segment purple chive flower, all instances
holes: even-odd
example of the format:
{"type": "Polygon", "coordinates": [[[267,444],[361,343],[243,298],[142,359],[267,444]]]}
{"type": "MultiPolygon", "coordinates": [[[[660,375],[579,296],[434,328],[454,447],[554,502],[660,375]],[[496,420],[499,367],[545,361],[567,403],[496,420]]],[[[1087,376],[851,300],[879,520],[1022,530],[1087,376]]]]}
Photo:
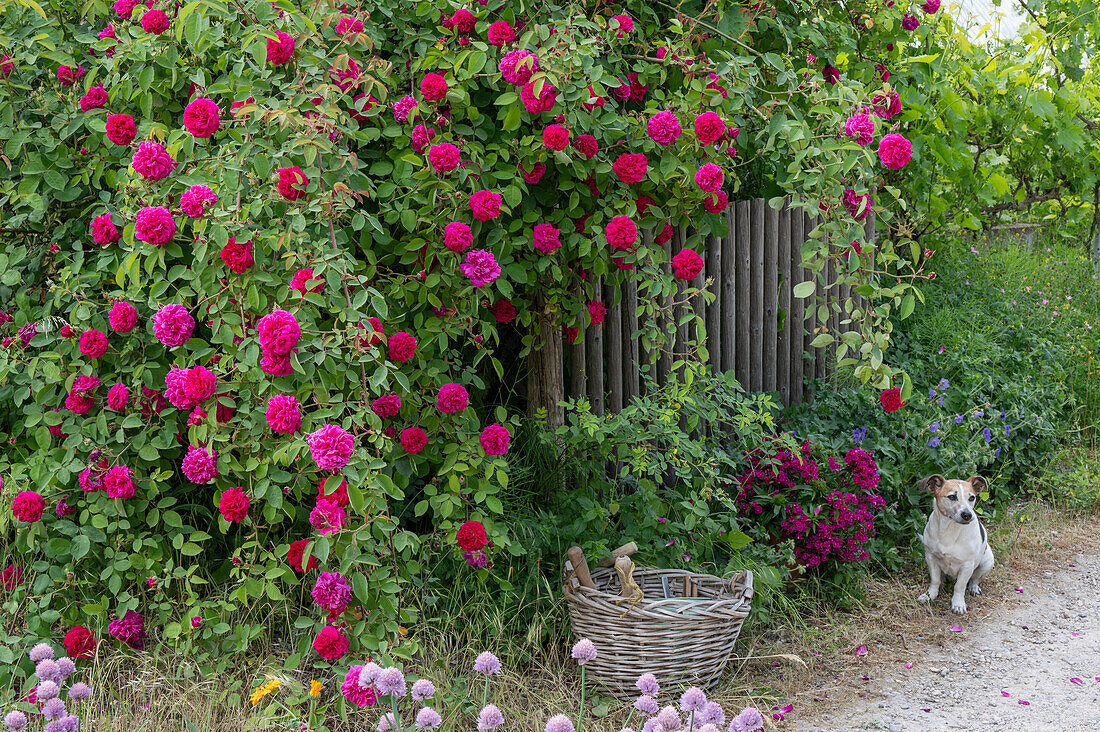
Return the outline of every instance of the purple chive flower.
{"type": "Polygon", "coordinates": [[[678,712],[674,706],[668,705],[661,709],[656,719],[663,729],[668,730],[678,730],[682,725],[681,718],[678,712]]]}
{"type": "Polygon", "coordinates": [[[418,712],[415,719],[415,726],[420,729],[429,730],[436,728],[441,724],[442,720],[440,715],[433,709],[429,707],[423,707],[418,712]]]}
{"type": "Polygon", "coordinates": [[[574,725],[568,717],[562,714],[558,714],[551,717],[547,722],[544,728],[545,732],[574,732],[574,725]]]}
{"type": "Polygon", "coordinates": [[[60,728],[60,732],[76,732],[79,728],[79,720],[77,716],[74,715],[70,715],[65,717],[57,722],[60,728]]]}
{"type": "Polygon", "coordinates": [[[651,673],[644,673],[638,679],[635,685],[642,694],[647,696],[656,697],[659,692],[659,685],[655,676],[651,673]]]}
{"type": "Polygon", "coordinates": [[[76,671],[75,665],[71,658],[66,656],[58,659],[56,661],[61,679],[63,680],[76,671]]]}
{"type": "Polygon", "coordinates": [[[8,713],[4,718],[4,724],[9,732],[20,732],[27,726],[27,719],[25,715],[22,711],[15,710],[8,713]]]}
{"type": "Polygon", "coordinates": [[[642,695],[637,698],[633,704],[634,708],[643,713],[651,716],[657,713],[659,709],[659,705],[653,697],[648,695],[642,695]]]}
{"type": "Polygon", "coordinates": [[[46,701],[59,695],[59,687],[54,681],[49,680],[39,682],[36,691],[36,697],[38,701],[46,701]]]}
{"type": "Polygon", "coordinates": [[[583,665],[587,662],[593,660],[597,657],[597,651],[595,645],[588,639],[586,638],[579,641],[573,646],[571,654],[573,659],[577,660],[579,665],[583,665]]]}
{"type": "Polygon", "coordinates": [[[434,684],[429,679],[419,679],[412,685],[411,694],[412,698],[417,701],[423,701],[432,698],[435,692],[434,684]]]}
{"type": "Polygon", "coordinates": [[[701,711],[705,708],[707,701],[705,693],[697,687],[691,687],[682,694],[680,701],[681,708],[686,712],[697,712],[701,711]]]}
{"type": "Polygon", "coordinates": [[[709,724],[713,724],[719,727],[724,726],[726,719],[725,714],[720,704],[713,702],[708,702],[701,713],[697,715],[697,721],[705,725],[709,724]]]}
{"type": "Polygon", "coordinates": [[[59,681],[60,670],[56,662],[51,659],[44,659],[36,665],[35,675],[41,680],[46,681],[59,681]]]}
{"type": "Polygon", "coordinates": [[[477,726],[478,732],[491,732],[504,723],[504,718],[502,713],[499,708],[492,704],[488,704],[479,712],[477,726]]]}
{"type": "Polygon", "coordinates": [[[488,675],[495,675],[501,673],[501,664],[498,658],[492,652],[487,651],[480,653],[476,660],[473,667],[476,672],[488,675]]]}
{"type": "Polygon", "coordinates": [[[764,727],[764,719],[762,714],[756,709],[751,707],[747,707],[740,712],[736,719],[744,730],[748,731],[757,730],[762,730],[764,727]]]}
{"type": "Polygon", "coordinates": [[[400,669],[391,666],[384,669],[378,674],[375,680],[375,687],[379,695],[387,696],[388,695],[400,698],[405,696],[407,692],[406,682],[403,674],[400,669]]]}
{"type": "Polygon", "coordinates": [[[29,657],[32,662],[37,664],[40,661],[48,659],[53,659],[54,655],[54,649],[47,643],[40,643],[33,646],[29,654],[29,657]]]}
{"type": "Polygon", "coordinates": [[[380,719],[376,728],[378,732],[387,732],[390,730],[396,730],[398,727],[396,720],[392,712],[386,712],[380,719]]]}
{"type": "Polygon", "coordinates": [[[55,720],[60,718],[66,716],[67,712],[64,701],[57,696],[45,702],[41,710],[43,716],[48,720],[55,720]]]}
{"type": "Polygon", "coordinates": [[[358,679],[359,686],[365,689],[373,687],[378,675],[382,670],[378,664],[373,662],[368,662],[361,669],[358,679]]]}
{"type": "Polygon", "coordinates": [[[78,682],[73,684],[68,693],[69,698],[74,701],[81,701],[86,698],[91,694],[91,689],[84,682],[78,682]]]}

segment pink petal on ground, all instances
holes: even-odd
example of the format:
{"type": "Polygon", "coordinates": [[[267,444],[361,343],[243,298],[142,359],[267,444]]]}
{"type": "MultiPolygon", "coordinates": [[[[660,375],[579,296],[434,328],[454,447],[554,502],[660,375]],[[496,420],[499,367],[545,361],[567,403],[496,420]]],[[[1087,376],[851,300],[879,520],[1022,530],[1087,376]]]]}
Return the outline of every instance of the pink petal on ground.
{"type": "Polygon", "coordinates": [[[1080,635],[1080,633],[1076,632],[1072,632],[1071,635],[1075,637],[1080,635]]]}
{"type": "Polygon", "coordinates": [[[930,708],[922,708],[922,711],[927,713],[928,712],[932,711],[931,710],[930,708]]]}
{"type": "Polygon", "coordinates": [[[1022,593],[1025,590],[1021,587],[1014,587],[1015,591],[1022,593]]]}
{"type": "Polygon", "coordinates": [[[1028,705],[1031,703],[1028,701],[1022,700],[1018,700],[1018,704],[1023,705],[1028,705]]]}
{"type": "Polygon", "coordinates": [[[1084,685],[1084,682],[1079,678],[1072,678],[1071,677],[1070,682],[1079,685],[1084,685]]]}
{"type": "Polygon", "coordinates": [[[1007,692],[1003,691],[1001,692],[1003,697],[1011,697],[1011,694],[1007,692]]]}
{"type": "Polygon", "coordinates": [[[868,651],[866,644],[859,646],[854,652],[854,656],[861,657],[866,655],[868,651]]]}
{"type": "Polygon", "coordinates": [[[911,662],[907,662],[903,665],[906,669],[910,669],[913,667],[913,663],[911,662]]]}
{"type": "Polygon", "coordinates": [[[950,631],[955,632],[962,632],[963,630],[964,629],[957,625],[952,625],[949,629],[950,631]]]}

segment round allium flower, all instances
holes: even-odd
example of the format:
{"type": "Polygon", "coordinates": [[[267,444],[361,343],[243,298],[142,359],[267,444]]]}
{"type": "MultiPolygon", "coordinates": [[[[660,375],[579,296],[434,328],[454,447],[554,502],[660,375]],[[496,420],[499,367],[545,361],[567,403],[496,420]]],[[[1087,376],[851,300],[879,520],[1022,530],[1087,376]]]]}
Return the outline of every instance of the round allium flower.
{"type": "Polygon", "coordinates": [[[719,728],[725,725],[726,719],[725,713],[720,704],[709,700],[704,706],[701,712],[696,715],[696,721],[704,725],[709,724],[719,728]]]}
{"type": "Polygon", "coordinates": [[[372,685],[360,686],[359,678],[364,666],[360,665],[353,665],[348,671],[341,686],[341,692],[347,701],[360,708],[377,704],[377,698],[372,685]]]}
{"type": "Polygon", "coordinates": [[[692,281],[702,271],[704,264],[702,259],[699,254],[692,250],[685,248],[673,257],[671,261],[675,278],[692,281]]]}
{"type": "Polygon", "coordinates": [[[423,701],[432,698],[435,692],[434,684],[429,679],[420,679],[413,683],[411,691],[411,697],[416,701],[423,701]]]}
{"type": "Polygon", "coordinates": [[[409,121],[410,114],[417,106],[417,102],[412,96],[406,95],[393,104],[393,114],[396,122],[406,123],[409,121]]]}
{"type": "Polygon", "coordinates": [[[653,115],[647,123],[647,131],[650,138],[661,145],[669,145],[675,142],[682,133],[682,128],[677,116],[672,111],[662,110],[653,115]]]}
{"type": "Polygon", "coordinates": [[[399,726],[399,724],[392,712],[385,712],[379,720],[376,727],[376,732],[396,732],[399,726]]]}
{"type": "Polygon", "coordinates": [[[302,421],[299,400],[294,396],[278,394],[269,399],[266,414],[266,420],[271,430],[276,433],[293,434],[300,428],[302,421]]]}
{"type": "Polygon", "coordinates": [[[543,129],[543,144],[552,150],[558,151],[563,150],[569,145],[569,134],[566,128],[557,124],[552,124],[543,129]]]}
{"type": "Polygon", "coordinates": [[[219,501],[219,511],[224,519],[228,522],[232,523],[241,521],[247,516],[250,503],[249,499],[242,487],[234,487],[223,492],[219,501]]]}
{"type": "Polygon", "coordinates": [[[923,12],[928,15],[933,15],[938,11],[941,5],[941,0],[926,0],[920,7],[923,12]]]}
{"type": "Polygon", "coordinates": [[[873,120],[866,114],[861,113],[848,118],[845,123],[845,134],[856,141],[859,145],[869,145],[873,140],[875,128],[873,120]]]}
{"type": "Polygon", "coordinates": [[[148,9],[142,16],[141,21],[142,28],[148,33],[158,35],[162,34],[170,28],[170,22],[163,10],[156,8],[148,9]]]}
{"type": "Polygon", "coordinates": [[[158,246],[166,244],[172,240],[176,232],[176,224],[170,212],[167,208],[159,206],[141,208],[137,213],[135,222],[134,233],[135,238],[153,245],[158,246]]]}
{"type": "Polygon", "coordinates": [[[108,626],[108,631],[111,636],[122,641],[136,650],[142,650],[144,646],[145,632],[143,617],[135,611],[129,609],[123,618],[112,621],[108,626]]]}
{"type": "Polygon", "coordinates": [[[893,412],[905,405],[900,396],[901,388],[896,388],[886,389],[881,392],[879,399],[885,412],[893,412]]]}
{"type": "Polygon", "coordinates": [[[94,242],[103,246],[118,241],[120,237],[120,233],[113,223],[109,212],[95,217],[92,222],[91,229],[94,242]]]}
{"type": "Polygon", "coordinates": [[[71,86],[83,76],[84,72],[83,67],[79,65],[75,68],[64,65],[60,65],[57,71],[57,78],[63,87],[71,86]]]}
{"type": "Polygon", "coordinates": [[[716,142],[724,136],[726,129],[725,123],[717,113],[711,111],[707,111],[697,116],[694,123],[695,134],[700,143],[709,144],[716,142]]]}
{"type": "Polygon", "coordinates": [[[82,682],[78,682],[73,684],[68,693],[69,698],[75,701],[81,701],[91,695],[91,690],[88,685],[82,682]]]}
{"type": "Polygon", "coordinates": [[[536,82],[528,81],[522,87],[520,96],[526,111],[530,114],[535,115],[549,111],[553,108],[556,102],[556,90],[553,85],[543,80],[543,86],[541,92],[536,95],[536,82]]]}
{"type": "Polygon", "coordinates": [[[625,215],[621,215],[613,218],[606,226],[605,233],[607,243],[613,249],[623,251],[633,251],[637,240],[637,227],[630,217],[625,215]]]}
{"type": "Polygon", "coordinates": [[[378,675],[383,670],[380,666],[372,661],[368,661],[367,663],[360,667],[360,671],[357,679],[360,686],[364,687],[373,688],[378,675]]]}
{"type": "Polygon", "coordinates": [[[565,714],[557,714],[550,717],[545,726],[544,732],[574,732],[575,728],[570,719],[565,714]]]}
{"type": "Polygon", "coordinates": [[[96,86],[88,89],[82,97],[80,101],[81,110],[85,112],[95,109],[99,109],[105,107],[108,101],[108,95],[103,86],[96,86]]]}
{"type": "Polygon", "coordinates": [[[491,732],[504,723],[503,715],[499,708],[492,704],[488,704],[479,711],[477,726],[478,732],[491,732]]]}
{"type": "Polygon", "coordinates": [[[184,306],[177,304],[170,304],[162,307],[153,317],[154,334],[161,343],[168,347],[176,347],[184,344],[191,336],[195,323],[192,317],[184,306]]]}
{"type": "Polygon", "coordinates": [[[287,356],[299,341],[301,333],[300,327],[295,317],[290,313],[284,310],[276,310],[261,318],[257,325],[258,338],[262,350],[278,356],[287,356]]]}
{"type": "Polygon", "coordinates": [[[402,448],[408,453],[413,454],[417,454],[421,452],[427,444],[428,440],[427,434],[422,428],[416,427],[405,428],[401,433],[399,440],[402,448]]]}
{"type": "Polygon", "coordinates": [[[466,409],[468,405],[468,394],[466,389],[461,385],[457,383],[449,383],[442,386],[439,390],[437,396],[437,407],[441,413],[454,413],[462,411],[466,409]]]}
{"type": "Polygon", "coordinates": [[[748,707],[741,711],[735,719],[731,723],[731,729],[735,723],[739,730],[744,730],[744,732],[754,732],[758,730],[763,730],[765,722],[762,714],[756,708],[748,707]]]}
{"type": "Polygon", "coordinates": [[[607,312],[606,306],[601,302],[595,300],[587,302],[587,307],[592,325],[599,325],[603,323],[607,312]]]}
{"type": "Polygon", "coordinates": [[[406,362],[413,358],[416,352],[417,344],[416,338],[407,332],[401,331],[389,337],[388,342],[388,351],[390,360],[401,362],[406,362]]]}
{"type": "Polygon", "coordinates": [[[703,690],[697,687],[690,687],[681,695],[680,702],[681,708],[686,712],[699,712],[703,710],[707,703],[707,698],[703,690]]]}
{"type": "Polygon", "coordinates": [[[406,681],[404,675],[400,669],[391,666],[383,669],[377,674],[374,683],[377,693],[382,696],[392,696],[400,698],[406,696],[406,681]]]}
{"type": "Polygon", "coordinates": [[[130,331],[136,326],[137,320],[137,316],[135,308],[127,301],[117,301],[112,307],[108,315],[108,320],[111,327],[117,333],[124,334],[130,331]]]}
{"type": "Polygon", "coordinates": [[[316,604],[325,611],[332,612],[343,609],[351,600],[352,589],[342,574],[338,572],[321,572],[317,578],[311,594],[316,604]]]}
{"type": "Polygon", "coordinates": [[[220,128],[220,118],[219,107],[213,100],[203,97],[192,100],[184,109],[184,126],[195,138],[209,138],[220,128]]]}
{"type": "Polygon", "coordinates": [[[537,57],[531,52],[524,50],[517,50],[504,54],[499,65],[503,78],[509,83],[517,86],[521,86],[528,82],[533,73],[540,69],[537,57]]]}
{"type": "Polygon", "coordinates": [[[196,185],[191,187],[180,196],[180,209],[191,218],[199,219],[205,215],[208,205],[212,205],[217,202],[218,198],[208,186],[202,185],[196,185]]]}
{"type": "Polygon", "coordinates": [[[288,34],[282,31],[275,32],[276,38],[267,38],[266,43],[266,51],[267,61],[274,65],[280,65],[285,64],[291,61],[293,57],[295,46],[295,39],[288,34]]]}
{"type": "Polygon", "coordinates": [[[884,136],[880,141],[878,151],[879,158],[886,167],[895,170],[902,168],[910,161],[912,154],[912,145],[910,141],[900,134],[893,133],[884,136]]]}
{"type": "Polygon", "coordinates": [[[291,201],[298,200],[306,195],[306,189],[309,184],[309,179],[300,168],[296,166],[281,168],[277,169],[278,177],[277,188],[280,195],[285,199],[291,201]]]}
{"type": "Polygon", "coordinates": [[[192,482],[196,484],[206,484],[210,482],[219,474],[217,468],[217,452],[212,450],[192,445],[183,459],[181,468],[185,476],[192,482]]]}
{"type": "Polygon", "coordinates": [[[707,192],[715,192],[721,188],[723,181],[723,172],[721,168],[713,163],[706,163],[697,170],[695,177],[695,182],[700,189],[707,192]]]}
{"type": "Polygon", "coordinates": [[[227,267],[238,274],[242,274],[254,265],[251,241],[243,242],[238,242],[236,237],[231,237],[220,251],[220,257],[227,267]]]}
{"type": "Polygon", "coordinates": [[[920,24],[920,20],[913,14],[908,12],[904,14],[901,25],[903,29],[910,32],[916,30],[920,24]]]}
{"type": "Polygon", "coordinates": [[[304,268],[297,271],[291,279],[290,288],[298,291],[303,295],[309,292],[320,292],[324,286],[324,280],[319,277],[314,277],[313,268],[304,268]],[[308,286],[309,280],[317,279],[320,283],[310,289],[308,286]]]}
{"type": "Polygon", "coordinates": [[[75,673],[76,669],[75,663],[68,656],[64,656],[57,659],[56,662],[58,667],[60,679],[63,680],[75,673]]]}
{"type": "Polygon", "coordinates": [[[460,160],[459,149],[454,145],[450,143],[441,143],[431,147],[428,155],[429,161],[433,168],[437,173],[444,174],[452,171],[458,167],[460,160]]]}
{"type": "Polygon", "coordinates": [[[60,691],[58,682],[55,678],[58,672],[56,664],[53,660],[45,660],[38,663],[36,667],[35,675],[38,676],[41,682],[34,691],[36,695],[36,702],[40,703],[58,696],[60,691]]]}
{"type": "Polygon", "coordinates": [[[76,625],[68,631],[64,637],[63,642],[67,653],[70,657],[79,659],[90,658],[94,653],[97,643],[94,634],[84,626],[76,625]]]}
{"type": "Polygon", "coordinates": [[[723,191],[716,191],[704,199],[704,208],[707,212],[714,213],[723,213],[728,208],[729,202],[728,195],[723,191]]]}
{"type": "Polygon", "coordinates": [[[533,235],[533,240],[534,246],[541,254],[550,254],[562,246],[560,239],[560,230],[550,224],[545,223],[535,224],[533,235]]]}
{"type": "Polygon", "coordinates": [[[59,697],[53,697],[44,703],[41,709],[41,713],[44,718],[48,720],[55,720],[67,715],[67,710],[64,701],[59,697]]]}
{"type": "Polygon", "coordinates": [[[459,269],[471,282],[474,287],[482,287],[493,283],[501,275],[501,268],[490,251],[478,249],[467,252],[464,260],[459,269]]]}
{"type": "Polygon", "coordinates": [[[597,656],[597,649],[591,640],[585,638],[577,642],[573,647],[571,653],[572,658],[578,661],[578,665],[584,665],[586,662],[594,660],[597,656]]]}
{"type": "Polygon", "coordinates": [[[106,353],[108,346],[108,340],[106,334],[98,330],[89,330],[82,333],[79,340],[79,349],[82,354],[91,359],[97,359],[106,353]]]}
{"type": "Polygon", "coordinates": [[[26,728],[27,722],[27,718],[23,711],[14,710],[7,713],[4,717],[4,725],[9,732],[21,732],[26,728]]]}
{"type": "MultiPolygon", "coordinates": [[[[484,651],[478,655],[473,665],[473,670],[484,675],[496,675],[501,673],[502,667],[498,658],[492,653],[488,651],[484,651]]],[[[467,522],[468,524],[477,522],[467,522]]]]}
{"type": "Polygon", "coordinates": [[[307,436],[307,442],[312,457],[319,468],[323,470],[338,470],[344,467],[350,459],[354,450],[354,440],[352,436],[339,426],[327,423],[307,436]]]}
{"type": "Polygon", "coordinates": [[[659,709],[659,704],[652,696],[646,695],[642,695],[637,698],[633,705],[635,709],[647,715],[655,715],[659,709]]]}
{"type": "Polygon", "coordinates": [[[138,148],[133,155],[131,164],[134,170],[146,180],[155,181],[161,180],[169,176],[175,169],[178,163],[171,156],[163,145],[157,142],[147,141],[138,144],[138,148]]]}
{"type": "Polygon", "coordinates": [[[643,153],[622,153],[617,157],[612,166],[613,171],[621,181],[628,184],[637,183],[645,179],[647,172],[647,156],[643,153]]]}
{"type": "Polygon", "coordinates": [[[487,426],[482,432],[479,439],[481,444],[487,455],[502,455],[507,454],[509,446],[510,434],[507,428],[497,423],[494,423],[487,426]]]}
{"type": "Polygon", "coordinates": [[[447,81],[442,75],[433,72],[425,75],[422,80],[420,86],[421,95],[425,100],[432,101],[436,101],[444,99],[447,93],[449,86],[447,81]]]}
{"type": "Polygon", "coordinates": [[[644,695],[655,697],[658,695],[660,687],[656,678],[652,673],[645,673],[640,676],[635,683],[636,688],[644,695]]]}
{"type": "Polygon", "coordinates": [[[106,136],[113,143],[119,145],[128,145],[133,141],[136,136],[136,126],[132,116],[125,114],[114,114],[109,116],[106,121],[106,136]]]}
{"type": "Polygon", "coordinates": [[[480,221],[485,222],[499,217],[501,205],[503,200],[501,195],[492,191],[486,190],[481,190],[470,195],[468,202],[469,207],[474,217],[480,221]]]}
{"type": "Polygon", "coordinates": [[[401,405],[401,401],[399,396],[395,394],[388,394],[378,397],[372,401],[371,408],[380,418],[384,419],[395,416],[399,413],[401,405]]]}
{"type": "Polygon", "coordinates": [[[18,520],[27,523],[33,523],[40,520],[45,508],[45,500],[41,495],[33,491],[22,491],[15,496],[12,503],[12,514],[18,520]]]}
{"type": "Polygon", "coordinates": [[[313,646],[314,650],[325,660],[332,662],[338,661],[348,652],[349,642],[340,629],[330,625],[324,628],[316,637],[313,646]]]}
{"type": "MultiPolygon", "coordinates": [[[[471,520],[464,523],[456,532],[456,541],[463,550],[468,552],[482,550],[488,543],[487,533],[484,526],[478,521],[471,520]]],[[[474,670],[478,670],[476,664],[474,670]]],[[[479,655],[479,662],[481,658],[479,655]]]]}
{"type": "Polygon", "coordinates": [[[417,713],[415,720],[415,725],[418,729],[429,730],[435,729],[441,724],[442,719],[438,712],[429,707],[422,707],[417,713]]]}
{"type": "Polygon", "coordinates": [[[663,729],[674,730],[681,728],[681,718],[678,712],[674,706],[669,705],[662,708],[658,714],[658,722],[663,729]]]}
{"type": "Polygon", "coordinates": [[[301,539],[292,542],[288,550],[287,558],[288,562],[296,572],[303,573],[318,567],[319,563],[316,557],[311,555],[309,560],[308,567],[303,568],[302,561],[306,547],[309,543],[310,539],[301,539]]]}
{"type": "Polygon", "coordinates": [[[595,137],[589,134],[584,134],[572,141],[572,146],[589,160],[595,156],[599,150],[599,144],[595,137]]]}
{"type": "Polygon", "coordinates": [[[511,323],[515,319],[518,314],[516,307],[512,304],[510,300],[506,298],[502,298],[493,304],[491,310],[497,322],[505,324],[511,323]]]}
{"type": "Polygon", "coordinates": [[[459,222],[451,222],[444,227],[444,243],[447,248],[454,252],[459,253],[463,252],[472,245],[473,239],[472,233],[470,228],[467,224],[459,222]]]}
{"type": "Polygon", "coordinates": [[[124,383],[116,383],[109,391],[107,397],[107,405],[110,410],[117,412],[122,412],[126,409],[129,399],[129,389],[124,383]]]}

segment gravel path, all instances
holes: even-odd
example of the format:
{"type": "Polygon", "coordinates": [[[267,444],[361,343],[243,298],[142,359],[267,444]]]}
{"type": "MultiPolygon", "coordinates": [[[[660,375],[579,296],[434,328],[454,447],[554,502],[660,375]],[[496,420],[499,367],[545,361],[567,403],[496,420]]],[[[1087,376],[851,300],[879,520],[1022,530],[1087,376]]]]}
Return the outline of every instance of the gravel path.
{"type": "MultiPolygon", "coordinates": [[[[858,699],[844,708],[830,710],[812,720],[797,720],[791,727],[802,732],[836,732],[842,730],[890,730],[896,732],[926,730],[1017,730],[1100,731],[1100,555],[1091,548],[1088,554],[1077,554],[1062,570],[1042,572],[1024,583],[1021,593],[1010,588],[1006,604],[978,618],[972,614],[960,620],[949,614],[944,620],[945,627],[961,627],[937,647],[913,648],[912,668],[906,669],[903,663],[868,664],[858,699]]],[[[972,608],[983,600],[967,598],[972,608]]]]}

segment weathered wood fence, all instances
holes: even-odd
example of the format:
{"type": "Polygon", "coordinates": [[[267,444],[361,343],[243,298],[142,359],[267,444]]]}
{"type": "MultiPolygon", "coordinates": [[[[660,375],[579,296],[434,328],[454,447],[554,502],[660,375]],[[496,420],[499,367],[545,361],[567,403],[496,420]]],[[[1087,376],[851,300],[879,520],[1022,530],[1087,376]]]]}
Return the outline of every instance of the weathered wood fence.
{"type": "MultiPolygon", "coordinates": [[[[821,220],[798,208],[772,209],[763,198],[731,204],[728,210],[728,235],[700,241],[705,268],[691,285],[701,288],[710,280],[708,290],[716,296],[709,306],[702,295],[673,306],[673,297],[663,304],[671,309],[676,324],[690,311],[703,317],[709,364],[716,371],[734,371],[739,382],[748,392],[775,391],[785,405],[800,403],[809,397],[806,384],[815,377],[824,377],[835,362],[835,348],[810,348],[817,316],[807,319],[806,301],[792,296],[792,287],[812,276],[801,265],[801,247],[821,220]]],[[[572,345],[566,343],[563,354],[569,397],[589,397],[594,413],[617,412],[643,389],[642,375],[651,365],[640,339],[637,282],[628,281],[620,287],[600,283],[608,310],[604,323],[587,327],[572,345]]],[[[660,353],[655,364],[657,384],[664,384],[677,360],[699,356],[688,351],[689,340],[703,341],[702,334],[690,334],[691,321],[677,327],[676,340],[660,353]]],[[[663,246],[666,262],[693,234],[680,230],[663,246]]],[[[831,333],[841,332],[844,315],[832,309],[827,325],[831,333]]],[[[835,265],[830,261],[824,277],[829,284],[836,280],[835,265]]],[[[869,219],[865,237],[874,237],[874,221],[869,219]]],[[[836,292],[841,301],[851,294],[847,286],[836,292]]],[[[646,245],[653,245],[652,235],[647,233],[646,245]]]]}

